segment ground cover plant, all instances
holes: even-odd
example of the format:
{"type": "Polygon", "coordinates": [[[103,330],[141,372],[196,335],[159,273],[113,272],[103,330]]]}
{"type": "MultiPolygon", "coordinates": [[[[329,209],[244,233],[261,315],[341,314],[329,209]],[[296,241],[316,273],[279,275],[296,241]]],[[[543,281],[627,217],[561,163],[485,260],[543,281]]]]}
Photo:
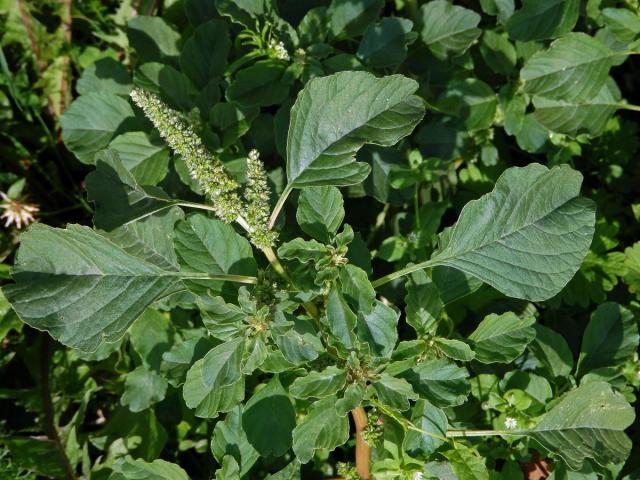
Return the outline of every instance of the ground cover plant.
{"type": "Polygon", "coordinates": [[[640,474],[636,412],[640,374],[638,326],[640,271],[637,61],[640,44],[640,5],[635,1],[482,0],[478,1],[346,0],[187,0],[158,2],[0,2],[4,116],[2,189],[3,241],[0,311],[1,365],[0,477],[130,480],[245,479],[634,479],[640,474]]]}

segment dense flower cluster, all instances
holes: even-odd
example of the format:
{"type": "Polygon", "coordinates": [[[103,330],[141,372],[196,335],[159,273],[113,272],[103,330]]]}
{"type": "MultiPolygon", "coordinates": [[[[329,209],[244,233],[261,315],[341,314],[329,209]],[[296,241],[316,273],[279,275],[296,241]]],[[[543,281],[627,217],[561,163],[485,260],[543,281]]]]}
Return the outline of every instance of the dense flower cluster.
{"type": "Polygon", "coordinates": [[[237,219],[241,212],[242,203],[237,192],[239,184],[227,174],[221,161],[213,156],[204,146],[201,140],[194,130],[181,119],[178,114],[165,105],[158,96],[152,93],[137,88],[132,91],[130,95],[133,100],[144,112],[171,148],[182,157],[191,175],[199,184],[205,193],[211,198],[217,216],[228,223],[237,219]]]}
{"type": "Polygon", "coordinates": [[[269,197],[270,193],[266,178],[267,178],[263,163],[259,159],[259,152],[255,149],[250,151],[247,161],[247,182],[244,194],[247,204],[245,219],[250,228],[249,234],[252,241],[255,245],[261,248],[271,246],[275,241],[277,234],[268,228],[270,212],[269,197]]]}
{"type": "Polygon", "coordinates": [[[267,182],[267,174],[256,150],[250,151],[247,162],[247,184],[244,193],[245,202],[242,201],[238,192],[240,186],[225,170],[223,163],[208,151],[195,131],[172,110],[162,102],[157,95],[140,89],[134,89],[130,95],[134,102],[141,108],[173,150],[183,158],[191,175],[211,199],[217,216],[227,222],[238,220],[247,228],[251,242],[259,248],[267,248],[274,244],[277,234],[268,228],[270,210],[269,201],[270,192],[267,182]]]}
{"type": "Polygon", "coordinates": [[[0,209],[2,209],[2,214],[0,215],[0,219],[5,221],[4,227],[8,227],[13,224],[18,229],[20,229],[27,226],[35,220],[34,216],[39,210],[38,205],[29,204],[19,199],[11,199],[8,195],[3,192],[0,192],[1,201],[0,204],[0,209]]]}

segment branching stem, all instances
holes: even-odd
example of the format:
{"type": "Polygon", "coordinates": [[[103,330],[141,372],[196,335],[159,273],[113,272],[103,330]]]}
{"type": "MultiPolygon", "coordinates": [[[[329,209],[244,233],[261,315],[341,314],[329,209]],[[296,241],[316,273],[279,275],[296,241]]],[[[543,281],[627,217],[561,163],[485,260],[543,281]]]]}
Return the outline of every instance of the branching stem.
{"type": "Polygon", "coordinates": [[[288,184],[282,193],[275,206],[269,220],[268,229],[272,229],[278,217],[280,212],[293,189],[288,184]]]}

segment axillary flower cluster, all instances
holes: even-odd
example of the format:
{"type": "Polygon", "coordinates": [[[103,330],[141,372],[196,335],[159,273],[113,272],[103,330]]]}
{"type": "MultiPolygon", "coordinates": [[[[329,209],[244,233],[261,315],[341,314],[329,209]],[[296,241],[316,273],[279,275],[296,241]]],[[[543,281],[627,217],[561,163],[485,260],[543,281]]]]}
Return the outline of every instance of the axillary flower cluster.
{"type": "Polygon", "coordinates": [[[266,172],[256,150],[251,150],[247,163],[247,183],[243,193],[244,201],[240,195],[240,184],[227,173],[222,162],[207,150],[198,134],[173,110],[166,105],[156,94],[137,88],[130,93],[133,102],[140,107],[173,151],[182,157],[191,175],[199,184],[206,195],[210,198],[215,214],[222,220],[228,223],[237,221],[247,229],[251,242],[259,248],[267,248],[274,244],[277,234],[269,230],[268,225],[270,209],[269,204],[269,191],[266,172]]]}

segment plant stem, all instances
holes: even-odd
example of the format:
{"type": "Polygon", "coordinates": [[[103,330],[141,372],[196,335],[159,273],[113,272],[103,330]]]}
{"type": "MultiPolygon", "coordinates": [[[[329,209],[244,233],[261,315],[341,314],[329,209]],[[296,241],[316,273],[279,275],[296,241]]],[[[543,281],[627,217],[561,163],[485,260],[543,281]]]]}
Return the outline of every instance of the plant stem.
{"type": "Polygon", "coordinates": [[[53,443],[58,453],[66,471],[66,477],[70,480],[76,480],[76,476],[73,468],[66,454],[65,449],[60,439],[56,425],[49,383],[49,376],[51,352],[51,340],[46,333],[42,335],[42,341],[40,361],[40,383],[46,434],[53,443]]]}
{"type": "Polygon", "coordinates": [[[275,253],[271,247],[267,247],[262,250],[269,262],[276,272],[289,282],[292,282],[290,277],[280,262],[275,253]]]}
{"type": "Polygon", "coordinates": [[[280,212],[293,189],[288,185],[287,185],[281,195],[276,204],[269,220],[268,229],[272,229],[277,219],[280,212]]]}
{"type": "Polygon", "coordinates": [[[450,438],[467,437],[497,436],[503,436],[514,435],[518,436],[523,434],[517,431],[495,430],[452,430],[446,432],[446,437],[450,438]]]}
{"type": "Polygon", "coordinates": [[[409,266],[382,277],[372,282],[372,286],[376,288],[393,280],[409,274],[416,271],[433,266],[439,263],[433,260],[434,259],[423,262],[409,266]]]}
{"type": "Polygon", "coordinates": [[[351,413],[356,429],[356,470],[361,479],[366,480],[370,479],[370,447],[363,438],[362,433],[366,427],[368,422],[366,413],[363,407],[360,406],[352,410],[351,413]]]}
{"type": "Polygon", "coordinates": [[[178,272],[178,274],[182,279],[201,280],[214,280],[227,281],[246,284],[257,284],[257,278],[252,276],[236,275],[226,274],[214,275],[210,275],[205,273],[199,274],[196,272],[178,272]]]}

